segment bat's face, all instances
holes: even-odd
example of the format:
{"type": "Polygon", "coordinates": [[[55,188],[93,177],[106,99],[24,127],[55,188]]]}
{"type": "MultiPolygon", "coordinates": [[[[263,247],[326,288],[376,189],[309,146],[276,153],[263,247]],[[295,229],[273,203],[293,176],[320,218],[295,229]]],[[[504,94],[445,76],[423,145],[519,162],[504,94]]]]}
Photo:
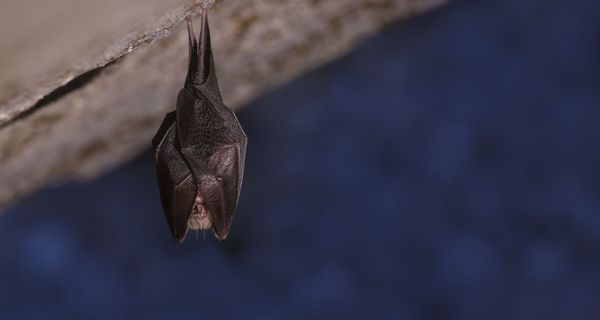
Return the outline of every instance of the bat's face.
{"type": "Polygon", "coordinates": [[[205,230],[212,229],[218,239],[224,240],[228,235],[240,192],[242,181],[247,138],[235,116],[222,102],[216,79],[210,46],[206,16],[204,11],[200,50],[198,48],[188,19],[191,58],[185,87],[180,91],[175,112],[168,113],[152,142],[155,148],[157,173],[161,198],[165,215],[173,236],[179,243],[185,239],[188,230],[205,230]]]}

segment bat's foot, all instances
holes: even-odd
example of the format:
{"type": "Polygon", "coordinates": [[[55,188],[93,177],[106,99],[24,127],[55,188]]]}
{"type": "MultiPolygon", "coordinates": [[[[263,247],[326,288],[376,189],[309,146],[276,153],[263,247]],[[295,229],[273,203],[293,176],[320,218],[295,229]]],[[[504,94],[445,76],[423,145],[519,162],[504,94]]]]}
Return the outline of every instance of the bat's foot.
{"type": "Polygon", "coordinates": [[[206,0],[201,4],[201,8],[204,9],[206,9],[212,4],[216,1],[214,0],[206,0]]]}
{"type": "Polygon", "coordinates": [[[200,85],[205,83],[208,79],[211,72],[213,61],[208,22],[208,10],[203,7],[201,15],[201,24],[200,33],[197,41],[193,28],[193,23],[191,15],[186,18],[189,42],[190,58],[186,83],[194,85],[200,85]]]}

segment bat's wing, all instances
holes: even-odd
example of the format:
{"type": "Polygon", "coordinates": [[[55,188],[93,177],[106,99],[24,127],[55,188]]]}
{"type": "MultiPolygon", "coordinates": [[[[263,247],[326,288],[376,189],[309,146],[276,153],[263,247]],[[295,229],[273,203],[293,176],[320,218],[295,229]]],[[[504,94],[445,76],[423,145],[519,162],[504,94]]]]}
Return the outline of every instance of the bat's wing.
{"type": "Polygon", "coordinates": [[[156,149],[166,136],[167,132],[174,124],[176,120],[176,113],[177,112],[173,111],[166,114],[164,119],[155,135],[152,140],[152,144],[155,149],[156,149]]]}
{"type": "Polygon", "coordinates": [[[190,159],[189,163],[191,170],[198,173],[197,179],[199,190],[204,198],[204,203],[210,214],[213,225],[213,229],[218,239],[223,240],[227,237],[232,223],[238,199],[241,182],[242,178],[239,171],[240,150],[237,144],[226,145],[215,148],[210,156],[204,159],[199,158],[194,149],[184,149],[182,152],[186,159],[190,159]]]}
{"type": "Polygon", "coordinates": [[[246,143],[246,137],[231,111],[222,112],[219,108],[225,106],[216,106],[201,92],[191,92],[185,87],[179,94],[177,106],[177,119],[176,123],[181,145],[181,151],[199,185],[199,190],[205,198],[205,204],[210,213],[215,233],[219,239],[225,239],[228,235],[239,195],[242,179],[244,154],[246,143]]]}
{"type": "Polygon", "coordinates": [[[187,230],[187,222],[196,196],[197,186],[193,175],[181,154],[177,137],[177,129],[174,112],[166,115],[165,119],[153,141],[155,148],[156,167],[159,184],[159,190],[164,213],[174,238],[179,242],[184,241],[187,230]]]}
{"type": "Polygon", "coordinates": [[[228,235],[234,215],[239,197],[239,191],[241,187],[242,179],[242,172],[239,171],[241,166],[243,169],[243,164],[240,164],[240,150],[238,144],[220,147],[213,157],[217,161],[221,161],[221,165],[218,165],[217,176],[221,177],[220,184],[220,188],[221,192],[214,198],[207,202],[208,206],[222,203],[222,211],[215,211],[213,218],[215,226],[215,230],[220,238],[224,238],[228,235]]]}
{"type": "MultiPolygon", "coordinates": [[[[165,179],[165,195],[161,194],[166,211],[176,209],[180,202],[174,200],[174,196],[182,196],[182,212],[186,209],[185,217],[176,211],[167,214],[167,219],[173,219],[172,230],[179,230],[179,225],[187,221],[194,201],[195,191],[199,192],[212,221],[212,227],[217,237],[222,241],[228,235],[241,187],[246,145],[246,136],[232,111],[224,105],[218,86],[210,42],[210,35],[206,10],[202,14],[202,26],[198,43],[196,42],[190,17],[188,20],[188,29],[190,52],[190,58],[185,85],[178,96],[175,116],[169,114],[164,122],[170,121],[171,125],[168,130],[161,127],[159,133],[166,132],[162,142],[165,146],[164,155],[157,151],[157,163],[163,160],[164,164],[156,164],[159,171],[159,180],[165,179]],[[176,189],[178,182],[182,184],[181,190],[176,189]],[[168,190],[176,190],[175,194],[168,194],[168,190]],[[190,171],[193,178],[187,178],[190,171]],[[197,187],[190,187],[194,182],[197,187]]],[[[179,234],[174,231],[175,238],[179,240],[179,234]]]]}
{"type": "MultiPolygon", "coordinates": [[[[241,132],[237,138],[237,142],[235,145],[237,149],[238,158],[237,163],[238,161],[239,182],[237,184],[237,197],[239,197],[241,190],[244,172],[246,150],[248,139],[245,133],[240,127],[241,132]]],[[[236,120],[237,122],[237,117],[236,120]]]]}

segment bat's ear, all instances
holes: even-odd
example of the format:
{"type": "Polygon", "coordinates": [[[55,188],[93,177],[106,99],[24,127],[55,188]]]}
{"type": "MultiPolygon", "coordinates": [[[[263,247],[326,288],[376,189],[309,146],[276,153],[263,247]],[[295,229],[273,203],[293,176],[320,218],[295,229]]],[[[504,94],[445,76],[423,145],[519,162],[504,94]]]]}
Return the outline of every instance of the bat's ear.
{"type": "Polygon", "coordinates": [[[216,78],[211,43],[207,12],[207,8],[204,8],[201,16],[201,27],[197,43],[193,30],[193,26],[191,17],[187,17],[187,22],[190,50],[190,58],[187,77],[186,81],[186,85],[198,86],[207,83],[210,85],[217,83],[216,78]]]}

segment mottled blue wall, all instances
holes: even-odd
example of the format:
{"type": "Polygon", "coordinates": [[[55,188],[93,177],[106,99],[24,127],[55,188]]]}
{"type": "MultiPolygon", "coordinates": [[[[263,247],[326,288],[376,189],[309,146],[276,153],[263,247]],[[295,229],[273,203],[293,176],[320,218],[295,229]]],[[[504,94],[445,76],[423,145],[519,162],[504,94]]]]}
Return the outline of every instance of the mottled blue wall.
{"type": "Polygon", "coordinates": [[[497,1],[458,1],[438,11],[388,29],[350,55],[301,78],[252,104],[238,115],[250,138],[245,182],[230,239],[218,244],[208,233],[206,243],[190,241],[178,247],[171,239],[159,203],[151,152],[93,182],[49,188],[25,200],[0,218],[0,319],[397,319],[600,319],[600,1],[497,1]]]}

